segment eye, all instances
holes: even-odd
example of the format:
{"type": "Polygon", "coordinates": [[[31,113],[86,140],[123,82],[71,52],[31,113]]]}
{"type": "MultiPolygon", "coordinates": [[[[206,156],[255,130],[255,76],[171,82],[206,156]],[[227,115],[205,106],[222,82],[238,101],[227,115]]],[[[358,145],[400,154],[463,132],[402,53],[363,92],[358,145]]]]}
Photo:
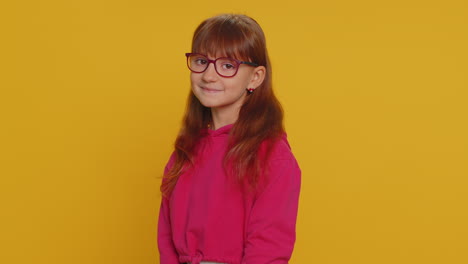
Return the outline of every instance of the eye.
{"type": "Polygon", "coordinates": [[[235,70],[238,66],[238,64],[233,60],[228,58],[224,58],[219,61],[220,66],[221,64],[222,69],[227,70],[235,70]]]}
{"type": "Polygon", "coordinates": [[[226,62],[222,64],[223,69],[230,70],[234,69],[237,67],[232,63],[226,62]]]}
{"type": "Polygon", "coordinates": [[[208,63],[207,59],[202,57],[197,57],[199,58],[194,58],[194,63],[198,65],[206,65],[208,63]]]}

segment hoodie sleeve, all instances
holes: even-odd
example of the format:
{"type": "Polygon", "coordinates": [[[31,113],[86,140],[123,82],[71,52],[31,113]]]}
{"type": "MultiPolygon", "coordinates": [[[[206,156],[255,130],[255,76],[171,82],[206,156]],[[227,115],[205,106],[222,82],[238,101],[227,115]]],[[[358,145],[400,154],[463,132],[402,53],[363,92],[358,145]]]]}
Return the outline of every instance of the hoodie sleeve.
{"type": "Polygon", "coordinates": [[[175,249],[172,238],[172,233],[170,221],[169,216],[169,203],[167,199],[163,197],[161,203],[159,215],[158,228],[158,245],[160,256],[160,264],[179,264],[178,255],[175,249]]]}
{"type": "MultiPolygon", "coordinates": [[[[162,197],[161,202],[159,214],[158,227],[158,237],[157,235],[158,242],[158,246],[160,257],[160,264],[179,264],[178,255],[175,248],[172,237],[172,231],[170,217],[170,210],[169,201],[167,197],[162,197]]],[[[164,174],[168,171],[169,166],[171,166],[173,162],[173,155],[172,155],[165,169],[164,174]]]]}
{"type": "Polygon", "coordinates": [[[246,240],[242,264],[286,264],[291,257],[296,237],[295,232],[301,176],[301,172],[294,157],[291,158],[271,161],[268,169],[269,173],[268,179],[270,179],[258,195],[253,205],[246,229],[246,240]]]}

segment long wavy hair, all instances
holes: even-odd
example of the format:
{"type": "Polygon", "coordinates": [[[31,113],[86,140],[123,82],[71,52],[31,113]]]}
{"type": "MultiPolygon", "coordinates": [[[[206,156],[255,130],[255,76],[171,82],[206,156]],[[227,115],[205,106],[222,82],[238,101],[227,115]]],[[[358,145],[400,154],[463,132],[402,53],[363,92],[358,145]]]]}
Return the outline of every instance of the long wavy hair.
{"type": "MultiPolygon", "coordinates": [[[[230,137],[227,151],[224,157],[224,167],[227,173],[248,181],[251,186],[255,186],[261,174],[265,160],[256,159],[259,151],[269,153],[268,149],[284,133],[283,120],[283,110],[272,89],[272,75],[271,66],[266,46],[265,36],[259,24],[253,19],[245,15],[233,14],[224,14],[204,20],[195,30],[192,42],[192,52],[206,54],[221,54],[225,56],[254,62],[266,68],[266,73],[263,83],[252,93],[247,96],[239,112],[238,118],[230,131],[230,137]]],[[[207,128],[212,121],[211,110],[201,104],[190,90],[186,111],[179,134],[175,142],[174,163],[165,174],[161,188],[163,195],[169,196],[177,182],[178,178],[188,167],[194,165],[197,143],[207,134],[202,132],[207,128]]]]}

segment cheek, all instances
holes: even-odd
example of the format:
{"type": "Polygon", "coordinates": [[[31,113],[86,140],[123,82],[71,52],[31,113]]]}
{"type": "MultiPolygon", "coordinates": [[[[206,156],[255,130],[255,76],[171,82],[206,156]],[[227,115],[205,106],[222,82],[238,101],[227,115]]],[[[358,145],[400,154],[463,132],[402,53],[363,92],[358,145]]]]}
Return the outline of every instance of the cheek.
{"type": "Polygon", "coordinates": [[[196,75],[194,73],[190,73],[190,80],[192,84],[196,81],[196,75]]]}
{"type": "Polygon", "coordinates": [[[244,69],[240,69],[238,73],[239,77],[237,80],[237,84],[243,88],[248,88],[248,86],[252,77],[252,71],[248,68],[242,68],[244,69]]]}
{"type": "Polygon", "coordinates": [[[248,88],[249,83],[249,79],[248,78],[243,76],[243,78],[239,78],[239,79],[232,83],[232,87],[236,87],[236,89],[242,90],[248,88]]]}
{"type": "Polygon", "coordinates": [[[194,89],[196,85],[196,84],[200,82],[199,79],[200,78],[196,75],[192,73],[190,76],[190,86],[193,91],[194,89]]]}

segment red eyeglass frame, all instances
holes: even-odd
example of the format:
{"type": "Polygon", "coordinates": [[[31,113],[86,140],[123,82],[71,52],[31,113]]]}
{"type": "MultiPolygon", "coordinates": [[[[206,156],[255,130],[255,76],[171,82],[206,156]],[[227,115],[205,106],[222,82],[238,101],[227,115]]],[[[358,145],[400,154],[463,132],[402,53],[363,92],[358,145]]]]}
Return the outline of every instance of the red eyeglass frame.
{"type": "Polygon", "coordinates": [[[239,68],[238,65],[234,74],[230,76],[223,75],[219,73],[217,68],[216,65],[216,61],[220,59],[228,59],[234,61],[239,65],[244,64],[255,67],[256,67],[260,66],[256,63],[238,60],[233,58],[225,57],[221,57],[214,60],[209,59],[206,55],[199,53],[185,53],[185,55],[187,59],[187,66],[191,72],[198,73],[202,73],[208,69],[210,63],[214,63],[213,64],[218,75],[219,75],[226,78],[234,77],[237,73],[239,68]],[[189,67],[189,57],[193,55],[199,55],[205,57],[208,62],[206,65],[205,69],[202,71],[195,71],[189,67]]]}

